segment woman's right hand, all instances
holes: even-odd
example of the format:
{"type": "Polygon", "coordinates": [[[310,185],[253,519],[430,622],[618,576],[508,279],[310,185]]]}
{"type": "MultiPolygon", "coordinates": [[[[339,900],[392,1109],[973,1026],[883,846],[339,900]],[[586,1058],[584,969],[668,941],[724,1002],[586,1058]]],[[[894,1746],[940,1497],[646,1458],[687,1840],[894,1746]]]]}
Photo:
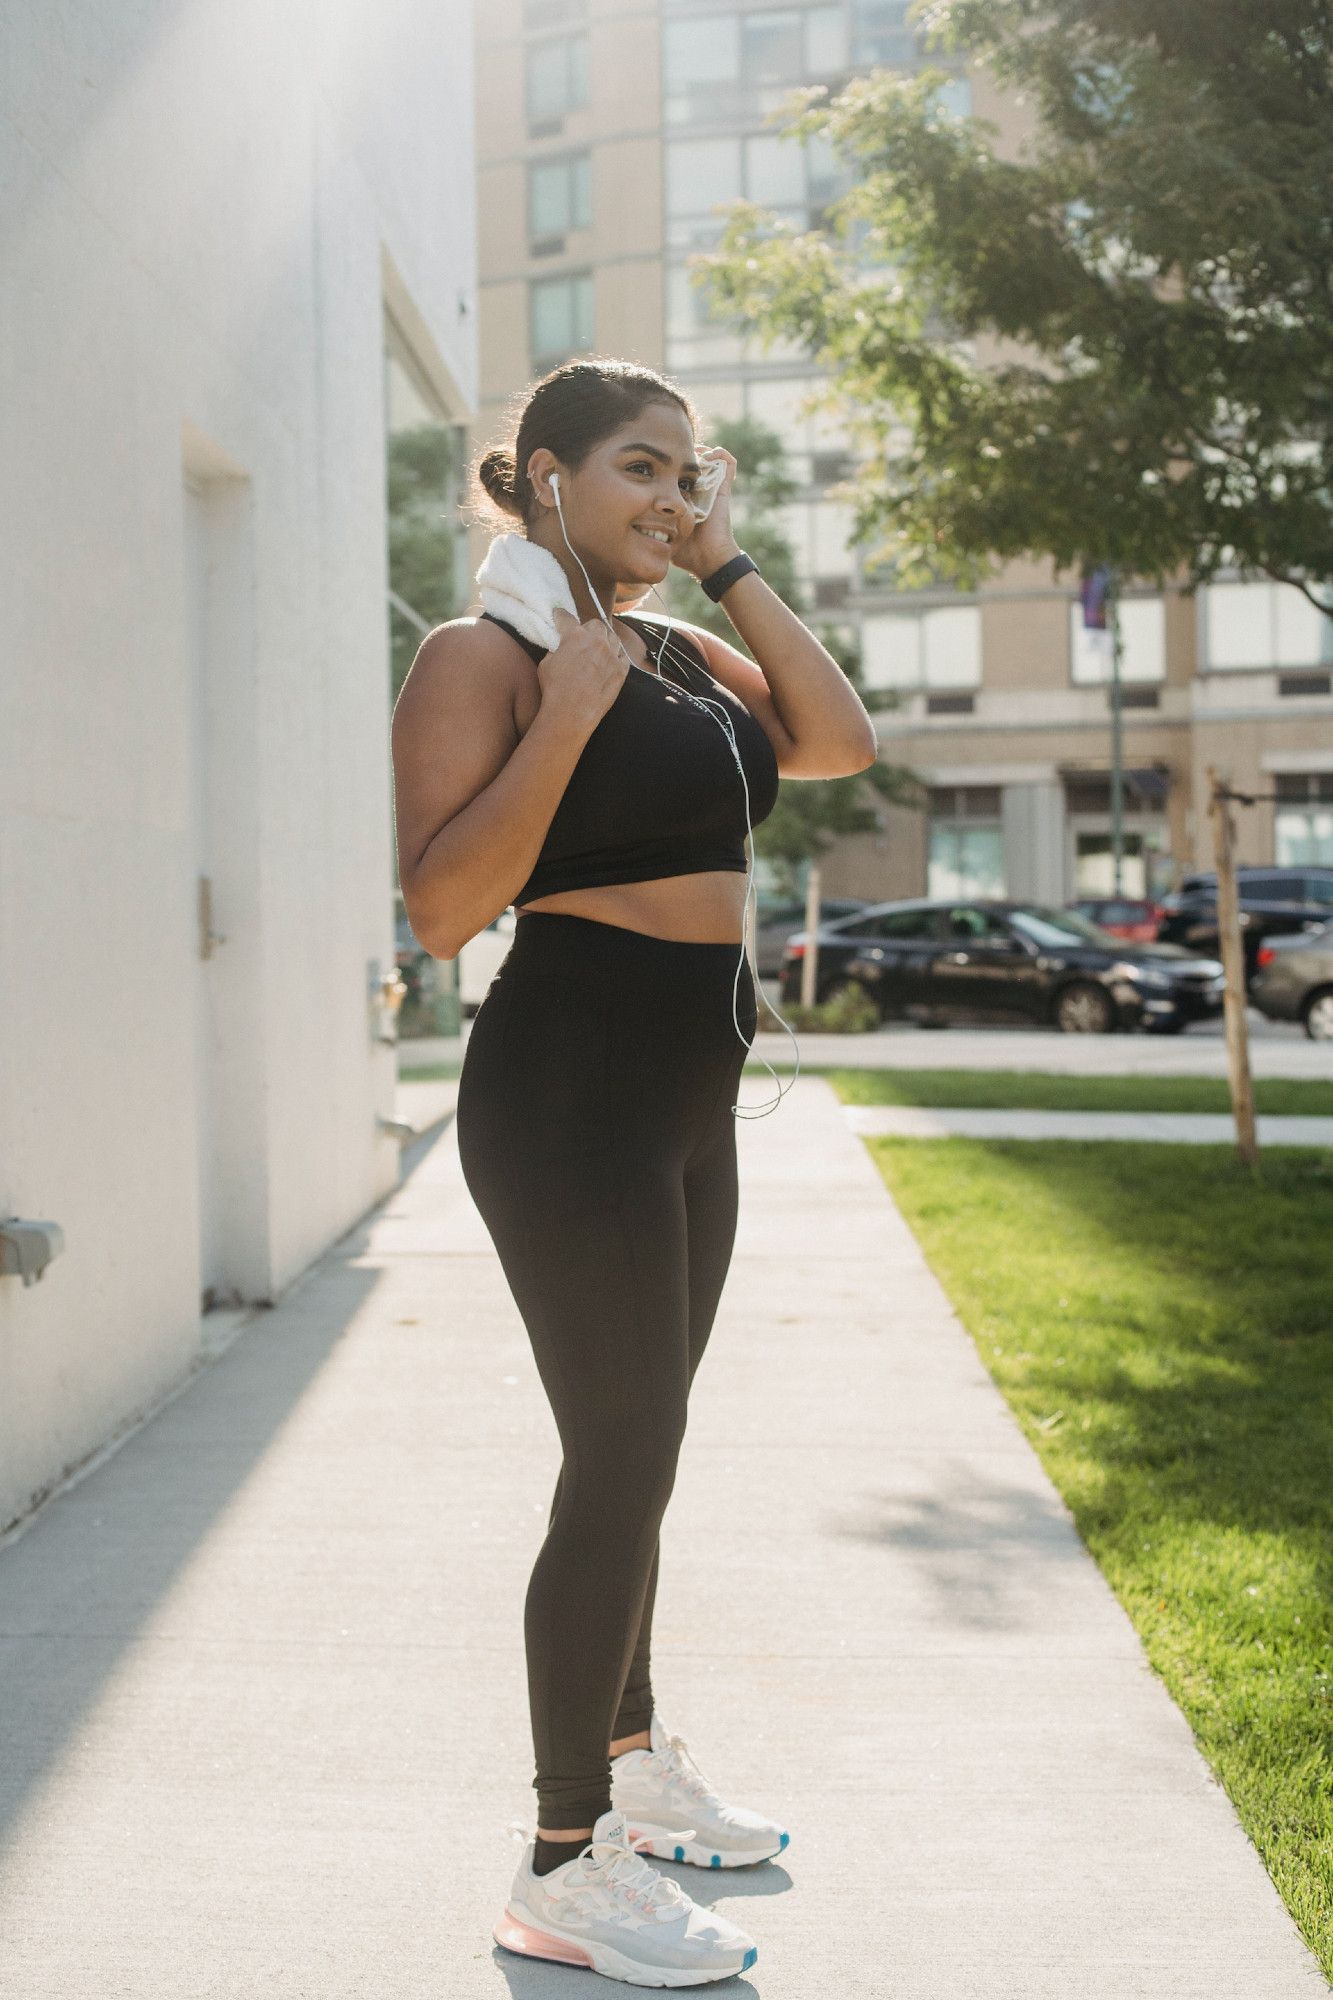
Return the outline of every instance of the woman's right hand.
{"type": "Polygon", "coordinates": [[[560,637],[556,648],[546,654],[537,667],[544,711],[548,706],[559,719],[590,734],[615,701],[629,668],[617,653],[615,644],[603,621],[596,617],[582,623],[562,607],[553,607],[552,616],[560,637]]]}

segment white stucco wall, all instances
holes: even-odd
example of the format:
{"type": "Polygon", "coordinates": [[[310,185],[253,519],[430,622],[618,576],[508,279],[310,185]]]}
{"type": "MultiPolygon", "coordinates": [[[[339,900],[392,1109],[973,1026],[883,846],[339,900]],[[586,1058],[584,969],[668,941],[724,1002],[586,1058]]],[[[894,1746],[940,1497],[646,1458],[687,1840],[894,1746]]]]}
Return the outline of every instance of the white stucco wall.
{"type": "Polygon", "coordinates": [[[67,1247],[38,1285],[0,1278],[0,1530],[185,1376],[201,1352],[200,1291],[209,1269],[244,1300],[273,1298],[398,1178],[397,1145],[376,1124],[393,1106],[393,1052],[371,1038],[367,965],[393,966],[384,487],[383,310],[389,303],[455,421],[471,421],[476,404],[474,192],[470,9],[463,1],[148,0],[129,9],[72,0],[58,9],[0,9],[0,1216],[55,1218],[67,1247]],[[214,924],[227,941],[200,960],[199,873],[213,880],[214,924]]]}

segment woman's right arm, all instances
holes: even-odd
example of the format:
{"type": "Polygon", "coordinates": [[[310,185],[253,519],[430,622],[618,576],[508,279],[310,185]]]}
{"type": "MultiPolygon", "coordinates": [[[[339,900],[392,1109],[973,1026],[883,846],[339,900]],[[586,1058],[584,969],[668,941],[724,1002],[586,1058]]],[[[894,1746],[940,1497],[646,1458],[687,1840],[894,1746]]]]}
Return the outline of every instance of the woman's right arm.
{"type": "Polygon", "coordinates": [[[545,701],[521,739],[514,718],[511,643],[496,627],[462,620],[438,628],[423,640],[394,708],[391,732],[399,879],[412,931],[430,955],[449,961],[508,906],[531,874],[560,800],[597,718],[575,704],[545,701]]]}

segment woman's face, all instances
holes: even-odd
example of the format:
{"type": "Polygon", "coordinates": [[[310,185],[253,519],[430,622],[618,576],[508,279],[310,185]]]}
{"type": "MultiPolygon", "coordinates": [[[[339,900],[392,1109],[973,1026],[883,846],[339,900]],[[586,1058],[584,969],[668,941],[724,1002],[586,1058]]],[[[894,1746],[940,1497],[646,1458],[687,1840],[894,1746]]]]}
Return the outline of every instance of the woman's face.
{"type": "MultiPolygon", "coordinates": [[[[696,529],[690,501],[699,470],[693,433],[685,412],[674,402],[654,401],[592,450],[577,471],[560,470],[560,496],[566,532],[584,563],[631,587],[661,582],[671,567],[672,550],[696,529]]],[[[555,509],[546,518],[554,530],[554,547],[565,548],[555,509]]]]}

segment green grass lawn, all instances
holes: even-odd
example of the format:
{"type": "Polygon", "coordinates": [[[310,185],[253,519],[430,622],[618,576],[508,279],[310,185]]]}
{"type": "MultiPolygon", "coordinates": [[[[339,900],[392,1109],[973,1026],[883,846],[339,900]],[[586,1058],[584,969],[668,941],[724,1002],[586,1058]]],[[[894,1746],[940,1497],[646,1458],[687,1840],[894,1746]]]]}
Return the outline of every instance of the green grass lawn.
{"type": "MultiPolygon", "coordinates": [[[[1231,1109],[1226,1079],[1182,1076],[1069,1076],[1031,1071],[829,1069],[823,1071],[845,1101],[861,1105],[904,1105],[943,1108],[973,1108],[1225,1113],[1231,1109]]],[[[1254,1085],[1257,1112],[1271,1115],[1333,1116],[1333,1080],[1260,1079],[1254,1085]]]]}
{"type": "Polygon", "coordinates": [[[876,1140],[866,1142],[936,1272],[1126,1610],[1325,1971],[1333,1976],[1333,1152],[1269,1148],[1257,1180],[1224,1148],[1141,1144],[876,1140]]]}

